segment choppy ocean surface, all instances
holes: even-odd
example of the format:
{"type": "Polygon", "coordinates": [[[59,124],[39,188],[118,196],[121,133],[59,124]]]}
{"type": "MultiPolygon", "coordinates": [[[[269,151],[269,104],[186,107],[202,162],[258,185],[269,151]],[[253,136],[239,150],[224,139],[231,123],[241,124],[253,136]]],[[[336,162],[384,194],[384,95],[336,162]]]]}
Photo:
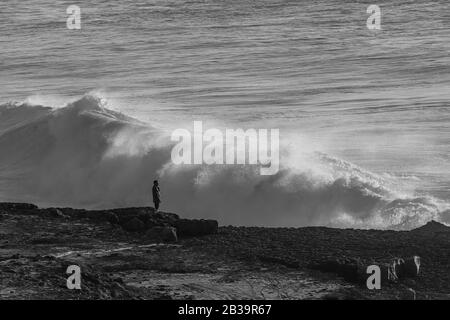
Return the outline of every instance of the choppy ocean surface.
{"type": "Polygon", "coordinates": [[[7,1],[0,2],[0,201],[30,201],[43,205],[61,205],[85,207],[106,207],[150,204],[151,180],[160,177],[163,193],[163,210],[172,210],[186,216],[218,219],[223,224],[283,226],[324,225],[408,229],[432,219],[449,222],[450,184],[450,7],[449,1],[304,1],[250,0],[183,1],[76,1],[81,9],[81,30],[68,30],[66,9],[72,1],[7,1]],[[261,177],[250,167],[224,166],[176,168],[170,164],[170,146],[163,134],[181,126],[190,129],[195,119],[218,128],[279,128],[283,143],[282,170],[274,177],[261,177]],[[367,6],[378,3],[382,11],[382,31],[371,31],[366,28],[367,6]]]}

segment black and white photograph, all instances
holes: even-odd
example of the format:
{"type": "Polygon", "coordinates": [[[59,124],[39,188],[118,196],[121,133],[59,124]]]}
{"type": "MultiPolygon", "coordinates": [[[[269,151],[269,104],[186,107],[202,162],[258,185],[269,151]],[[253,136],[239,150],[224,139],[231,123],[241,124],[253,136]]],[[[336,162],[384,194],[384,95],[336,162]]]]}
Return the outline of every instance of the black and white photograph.
{"type": "Polygon", "coordinates": [[[184,319],[269,317],[286,303],[315,300],[450,300],[450,1],[444,0],[25,0],[0,0],[0,300],[116,300],[175,301],[170,313],[184,319]]]}

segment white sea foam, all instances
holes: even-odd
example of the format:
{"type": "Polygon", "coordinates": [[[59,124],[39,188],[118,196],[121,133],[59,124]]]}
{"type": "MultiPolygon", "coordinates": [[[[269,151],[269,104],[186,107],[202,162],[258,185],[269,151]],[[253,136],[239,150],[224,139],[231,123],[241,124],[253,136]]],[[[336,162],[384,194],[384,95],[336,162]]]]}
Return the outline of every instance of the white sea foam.
{"type": "Polygon", "coordinates": [[[446,203],[429,196],[418,197],[403,184],[402,180],[390,175],[377,175],[349,162],[316,150],[304,140],[291,141],[292,136],[280,137],[283,141],[280,156],[280,171],[272,176],[260,176],[258,166],[244,165],[174,165],[169,158],[173,144],[166,133],[118,112],[109,110],[105,100],[88,94],[63,108],[49,109],[23,104],[14,108],[0,107],[0,112],[8,111],[8,117],[1,116],[0,151],[0,200],[31,201],[39,204],[98,208],[149,205],[151,197],[151,183],[157,177],[161,182],[163,208],[190,217],[218,219],[221,224],[283,226],[324,225],[346,227],[408,229],[421,225],[431,219],[447,221],[442,212],[449,209],[446,203]]]}

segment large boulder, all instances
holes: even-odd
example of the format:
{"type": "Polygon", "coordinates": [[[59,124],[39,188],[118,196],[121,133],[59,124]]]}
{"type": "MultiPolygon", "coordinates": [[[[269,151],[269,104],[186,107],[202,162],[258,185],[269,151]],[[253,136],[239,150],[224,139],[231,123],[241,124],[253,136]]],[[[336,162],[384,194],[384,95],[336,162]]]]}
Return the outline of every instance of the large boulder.
{"type": "Polygon", "coordinates": [[[181,237],[199,236],[211,234],[214,234],[218,232],[218,222],[214,220],[196,220],[180,219],[175,222],[175,226],[177,230],[178,235],[181,237]]]}
{"type": "Polygon", "coordinates": [[[39,208],[36,205],[24,203],[0,203],[0,210],[4,210],[8,212],[17,211],[22,211],[35,210],[39,208]]]}
{"type": "Polygon", "coordinates": [[[179,216],[175,214],[171,213],[159,212],[158,213],[152,214],[147,222],[146,222],[149,227],[156,226],[170,226],[175,227],[178,220],[179,220],[179,216]]]}
{"type": "Polygon", "coordinates": [[[382,273],[383,275],[387,274],[387,280],[392,281],[396,281],[399,279],[410,278],[415,277],[419,274],[420,264],[420,256],[413,256],[413,257],[402,259],[404,258],[395,258],[388,264],[380,265],[386,267],[383,269],[382,267],[382,273]]]}
{"type": "Polygon", "coordinates": [[[364,263],[357,259],[342,258],[326,259],[312,262],[309,266],[310,268],[324,272],[331,272],[343,277],[346,281],[364,283],[370,275],[366,273],[369,265],[375,265],[380,268],[381,278],[381,284],[396,282],[400,279],[414,277],[418,275],[420,266],[420,257],[415,256],[406,259],[396,258],[387,263],[364,263]]]}
{"type": "Polygon", "coordinates": [[[140,208],[122,208],[109,210],[109,213],[110,212],[116,215],[118,219],[120,224],[122,224],[132,219],[133,218],[138,218],[144,222],[145,223],[147,222],[150,217],[154,214],[154,209],[152,208],[147,207],[144,207],[140,208]]]}
{"type": "Polygon", "coordinates": [[[402,263],[403,265],[403,259],[393,259],[390,263],[386,263],[378,264],[380,268],[381,274],[381,283],[384,284],[388,282],[397,282],[399,278],[399,268],[400,270],[402,263]]]}
{"type": "Polygon", "coordinates": [[[309,264],[310,269],[318,270],[323,272],[327,272],[334,273],[342,277],[346,280],[350,282],[361,282],[366,276],[366,269],[363,263],[359,259],[347,258],[326,258],[326,259],[315,261],[309,264]]]}
{"type": "Polygon", "coordinates": [[[134,218],[139,219],[146,224],[151,218],[154,214],[153,208],[148,208],[145,207],[141,208],[124,208],[104,210],[86,210],[74,212],[71,215],[75,214],[77,218],[84,218],[88,219],[92,221],[101,222],[110,222],[110,223],[123,225],[134,218]]]}
{"type": "Polygon", "coordinates": [[[40,211],[38,207],[32,204],[22,203],[0,203],[0,212],[3,214],[24,215],[39,215],[40,211]]]}
{"type": "Polygon", "coordinates": [[[127,230],[125,231],[136,232],[145,230],[145,223],[141,220],[135,217],[131,219],[123,224],[122,225],[123,229],[127,230]]]}
{"type": "Polygon", "coordinates": [[[411,278],[415,277],[419,274],[420,264],[420,256],[413,256],[413,257],[402,259],[404,258],[397,258],[393,259],[390,263],[386,264],[382,264],[380,265],[382,276],[382,281],[396,282],[400,279],[411,278]]]}
{"type": "Polygon", "coordinates": [[[84,217],[84,218],[88,219],[92,221],[99,222],[104,222],[108,221],[108,214],[111,212],[104,210],[95,210],[90,211],[88,210],[83,213],[84,217]]]}
{"type": "Polygon", "coordinates": [[[152,208],[132,208],[132,210],[128,209],[118,209],[110,210],[110,214],[114,215],[113,221],[118,221],[117,223],[121,225],[135,218],[141,220],[145,225],[146,229],[157,226],[170,226],[175,227],[175,222],[179,219],[178,215],[169,213],[155,213],[152,208]]]}
{"type": "Polygon", "coordinates": [[[402,278],[411,278],[415,277],[419,275],[420,269],[421,260],[419,256],[413,256],[403,260],[403,263],[400,268],[399,272],[399,276],[402,278]]]}
{"type": "Polygon", "coordinates": [[[146,235],[146,239],[155,242],[164,242],[173,243],[178,241],[177,233],[175,228],[166,226],[157,226],[151,228],[147,230],[146,235]]]}

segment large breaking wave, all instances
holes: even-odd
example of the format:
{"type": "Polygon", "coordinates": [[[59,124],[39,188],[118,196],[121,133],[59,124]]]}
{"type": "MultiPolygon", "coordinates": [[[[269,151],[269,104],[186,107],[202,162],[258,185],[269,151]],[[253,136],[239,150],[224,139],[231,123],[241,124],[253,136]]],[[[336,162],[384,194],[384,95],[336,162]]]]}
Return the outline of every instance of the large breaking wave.
{"type": "Polygon", "coordinates": [[[304,152],[287,144],[281,152],[280,171],[274,176],[260,176],[258,167],[227,165],[202,166],[198,165],[175,166],[171,163],[170,156],[172,145],[167,135],[147,124],[108,109],[101,98],[88,95],[62,108],[56,109],[26,104],[8,104],[0,106],[0,201],[28,201],[44,206],[64,206],[100,208],[149,205],[151,201],[151,184],[156,177],[161,182],[163,198],[163,210],[173,211],[187,217],[218,219],[222,224],[270,226],[290,226],[321,225],[345,227],[409,229],[423,224],[431,219],[443,221],[447,205],[430,197],[418,198],[404,191],[397,179],[388,175],[376,175],[346,161],[318,152],[304,152]]]}

